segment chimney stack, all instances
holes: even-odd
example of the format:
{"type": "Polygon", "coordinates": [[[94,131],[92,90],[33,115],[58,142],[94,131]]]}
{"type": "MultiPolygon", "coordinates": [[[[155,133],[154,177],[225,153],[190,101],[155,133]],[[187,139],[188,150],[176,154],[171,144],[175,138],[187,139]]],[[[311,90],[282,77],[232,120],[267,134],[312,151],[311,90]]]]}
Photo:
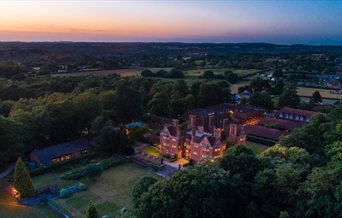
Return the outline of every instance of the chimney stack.
{"type": "Polygon", "coordinates": [[[215,128],[214,131],[214,137],[217,139],[221,139],[221,130],[219,128],[215,128]]]}
{"type": "Polygon", "coordinates": [[[192,142],[195,140],[196,130],[195,128],[192,128],[191,141],[192,142]]]}
{"type": "Polygon", "coordinates": [[[179,120],[177,119],[173,119],[172,121],[173,125],[176,129],[177,132],[176,133],[177,137],[180,137],[181,133],[179,124],[179,120]]]}

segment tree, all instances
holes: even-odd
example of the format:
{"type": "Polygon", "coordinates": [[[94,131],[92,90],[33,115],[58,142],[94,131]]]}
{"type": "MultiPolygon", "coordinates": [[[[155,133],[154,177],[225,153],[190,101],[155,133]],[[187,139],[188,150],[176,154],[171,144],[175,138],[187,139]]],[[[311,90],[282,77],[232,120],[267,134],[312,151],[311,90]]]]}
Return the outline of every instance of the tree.
{"type": "Polygon", "coordinates": [[[229,87],[227,88],[223,88],[217,83],[202,83],[199,90],[198,97],[197,96],[199,106],[202,107],[221,103],[229,100],[230,96],[230,92],[229,87]]]}
{"type": "Polygon", "coordinates": [[[204,72],[202,76],[204,78],[215,78],[215,76],[214,72],[210,71],[211,70],[208,70],[204,71],[204,72]]]}
{"type": "Polygon", "coordinates": [[[35,108],[32,113],[32,130],[33,138],[34,142],[38,145],[44,146],[61,143],[72,139],[79,135],[81,131],[79,128],[78,120],[74,112],[73,107],[72,101],[68,100],[62,100],[59,102],[49,102],[44,106],[35,108]]]}
{"type": "Polygon", "coordinates": [[[73,101],[75,113],[76,116],[78,121],[77,122],[79,125],[79,130],[83,131],[84,130],[89,130],[91,126],[91,122],[95,119],[96,116],[98,116],[101,110],[100,103],[97,96],[96,95],[89,92],[85,92],[83,93],[78,95],[73,98],[73,101]]]}
{"type": "Polygon", "coordinates": [[[315,168],[312,171],[308,176],[306,181],[300,186],[298,193],[299,193],[296,209],[299,217],[324,217],[331,218],[340,216],[342,208],[341,204],[342,196],[341,198],[342,182],[342,169],[340,165],[334,167],[330,166],[315,168]]]}
{"type": "Polygon", "coordinates": [[[274,71],[272,76],[276,78],[280,78],[283,77],[283,73],[281,69],[278,69],[274,71]]]}
{"type": "Polygon", "coordinates": [[[309,153],[304,148],[294,147],[286,147],[279,144],[277,144],[267,149],[263,152],[261,153],[261,157],[270,157],[273,159],[281,159],[293,162],[293,163],[301,165],[310,164],[311,160],[311,157],[309,153]]]}
{"type": "Polygon", "coordinates": [[[33,185],[28,171],[25,164],[19,156],[15,165],[15,171],[13,177],[13,184],[15,188],[18,192],[20,194],[20,198],[30,198],[35,196],[35,193],[33,185]]]}
{"type": "Polygon", "coordinates": [[[142,77],[154,77],[157,75],[151,71],[147,69],[146,69],[142,71],[141,74],[142,77]]]}
{"type": "Polygon", "coordinates": [[[238,174],[247,179],[250,179],[254,177],[254,176],[257,172],[259,168],[260,163],[253,152],[253,151],[246,147],[242,145],[238,145],[228,149],[222,158],[219,165],[222,168],[228,171],[233,175],[238,174]]]}
{"type": "Polygon", "coordinates": [[[136,119],[140,119],[142,116],[143,112],[142,101],[142,97],[140,93],[136,90],[132,88],[127,84],[123,83],[120,83],[116,89],[115,92],[114,100],[115,104],[114,108],[114,112],[117,117],[117,121],[121,122],[130,121],[136,119]]]}
{"type": "Polygon", "coordinates": [[[284,87],[284,83],[283,80],[277,80],[274,86],[273,92],[275,95],[279,95],[281,94],[284,87]]]}
{"type": "Polygon", "coordinates": [[[228,82],[233,84],[234,83],[238,82],[239,78],[239,76],[231,71],[227,71],[223,74],[225,74],[225,77],[228,82]]]}
{"type": "Polygon", "coordinates": [[[149,176],[143,176],[134,184],[132,192],[132,199],[135,207],[138,207],[140,203],[140,198],[142,197],[143,193],[147,192],[150,186],[157,182],[158,181],[154,178],[149,176]]]}
{"type": "Polygon", "coordinates": [[[202,164],[198,165],[181,172],[177,173],[169,179],[159,181],[149,188],[149,191],[144,193],[141,198],[140,203],[136,211],[137,217],[144,218],[155,218],[159,217],[170,218],[176,218],[185,217],[189,218],[196,217],[205,217],[209,218],[216,217],[228,218],[233,217],[245,217],[245,209],[247,205],[239,189],[231,180],[227,172],[214,166],[202,164]]]}
{"type": "Polygon", "coordinates": [[[109,122],[106,122],[99,132],[94,138],[95,143],[100,151],[112,153],[119,153],[123,154],[126,150],[126,147],[128,143],[127,139],[122,130],[118,128],[114,128],[109,122]]]}
{"type": "Polygon", "coordinates": [[[323,146],[326,140],[324,139],[323,135],[325,134],[320,127],[325,121],[325,116],[320,114],[318,114],[311,118],[310,123],[306,125],[301,128],[297,128],[293,130],[292,131],[289,135],[280,138],[280,144],[284,145],[288,147],[293,147],[297,146],[298,147],[303,148],[310,153],[322,153],[323,151],[323,146]]]}
{"type": "Polygon", "coordinates": [[[252,105],[266,109],[271,109],[273,108],[273,104],[271,96],[266,92],[257,92],[253,94],[249,100],[249,103],[252,105]]]}
{"type": "Polygon", "coordinates": [[[182,70],[176,69],[172,69],[167,75],[168,78],[183,78],[184,76],[184,74],[182,70]]]}
{"type": "Polygon", "coordinates": [[[256,77],[251,80],[249,85],[251,89],[255,92],[261,92],[259,91],[270,89],[270,86],[267,80],[264,80],[260,77],[256,77]]]}
{"type": "Polygon", "coordinates": [[[319,92],[319,91],[316,90],[313,94],[310,99],[310,102],[315,104],[318,103],[322,102],[322,98],[319,92]]]}
{"type": "Polygon", "coordinates": [[[163,93],[159,93],[158,91],[149,102],[147,108],[148,108],[148,112],[159,116],[166,116],[168,115],[170,110],[169,106],[169,102],[168,97],[163,93]]]}
{"type": "Polygon", "coordinates": [[[16,160],[17,157],[21,154],[28,151],[31,148],[24,143],[29,140],[29,133],[23,125],[16,122],[11,119],[0,116],[0,169],[2,170],[6,168],[8,163],[16,160]]]}
{"type": "Polygon", "coordinates": [[[100,216],[96,208],[93,204],[91,200],[88,205],[88,207],[86,213],[86,218],[99,218],[100,216]]]}
{"type": "Polygon", "coordinates": [[[293,85],[286,85],[283,90],[281,96],[280,94],[278,106],[281,107],[287,106],[292,107],[298,107],[299,103],[300,103],[300,99],[298,95],[297,94],[296,87],[293,85]]]}

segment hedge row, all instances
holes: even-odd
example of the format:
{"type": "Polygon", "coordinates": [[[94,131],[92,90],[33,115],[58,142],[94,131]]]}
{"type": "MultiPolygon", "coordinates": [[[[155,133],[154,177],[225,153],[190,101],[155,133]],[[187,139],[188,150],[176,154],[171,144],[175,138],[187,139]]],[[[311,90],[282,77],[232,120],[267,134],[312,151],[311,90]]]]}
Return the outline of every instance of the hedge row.
{"type": "Polygon", "coordinates": [[[79,179],[85,177],[92,177],[99,176],[102,172],[103,171],[112,167],[117,166],[131,159],[126,157],[127,158],[117,159],[108,159],[95,164],[88,164],[87,166],[73,170],[72,171],[62,175],[61,178],[67,180],[79,179]]]}
{"type": "Polygon", "coordinates": [[[65,166],[71,164],[79,163],[83,161],[89,161],[92,159],[101,155],[100,153],[94,152],[95,153],[91,153],[87,154],[74,158],[57,163],[52,164],[47,166],[45,166],[31,170],[30,173],[31,177],[32,177],[44,174],[50,172],[63,166],[65,166]]]}

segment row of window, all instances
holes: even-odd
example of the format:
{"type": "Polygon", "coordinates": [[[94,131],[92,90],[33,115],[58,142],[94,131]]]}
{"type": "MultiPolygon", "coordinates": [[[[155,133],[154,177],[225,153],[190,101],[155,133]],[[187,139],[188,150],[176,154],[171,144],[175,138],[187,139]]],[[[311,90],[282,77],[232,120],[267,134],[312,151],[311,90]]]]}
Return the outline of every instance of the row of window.
{"type": "Polygon", "coordinates": [[[307,121],[309,120],[304,117],[305,116],[300,115],[286,114],[284,114],[281,113],[280,112],[279,117],[288,119],[292,119],[296,120],[305,121],[305,120],[307,121]]]}

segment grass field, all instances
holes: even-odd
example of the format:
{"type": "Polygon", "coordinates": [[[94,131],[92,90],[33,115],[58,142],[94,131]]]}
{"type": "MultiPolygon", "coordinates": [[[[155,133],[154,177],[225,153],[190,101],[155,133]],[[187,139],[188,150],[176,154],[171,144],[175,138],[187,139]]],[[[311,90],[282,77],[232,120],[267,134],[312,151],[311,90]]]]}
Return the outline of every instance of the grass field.
{"type": "Polygon", "coordinates": [[[322,98],[327,98],[342,99],[342,95],[339,95],[330,93],[331,90],[326,89],[312,88],[303,87],[299,87],[298,89],[297,87],[297,94],[300,96],[304,96],[308,97],[312,96],[312,95],[316,90],[319,91],[322,98]]]}
{"type": "Polygon", "coordinates": [[[0,217],[3,218],[58,218],[58,216],[51,211],[47,206],[42,206],[30,207],[18,204],[9,194],[2,189],[0,189],[0,217]]]}
{"type": "Polygon", "coordinates": [[[239,76],[242,77],[248,75],[249,75],[258,71],[259,70],[253,69],[244,69],[226,68],[212,68],[210,69],[201,69],[187,70],[185,74],[187,76],[195,76],[197,77],[203,74],[203,72],[208,70],[212,71],[217,74],[222,74],[226,71],[231,71],[235,73],[239,76]]]}
{"type": "Polygon", "coordinates": [[[261,153],[270,147],[265,145],[264,145],[251,142],[247,141],[249,142],[246,142],[245,146],[250,149],[256,154],[260,154],[261,153]]]}
{"type": "Polygon", "coordinates": [[[77,193],[71,197],[66,199],[59,199],[54,202],[56,205],[64,209],[75,217],[83,217],[88,204],[90,200],[95,204],[101,216],[106,215],[113,217],[119,214],[121,208],[125,207],[129,209],[132,208],[131,193],[133,185],[141,176],[146,175],[155,176],[151,171],[134,163],[124,163],[124,164],[105,170],[100,177],[96,179],[92,178],[85,178],[78,181],[68,181],[60,179],[60,177],[63,173],[56,174],[52,173],[42,175],[33,178],[34,185],[41,184],[57,183],[61,187],[67,187],[77,182],[81,182],[88,185],[88,190],[77,193]]]}
{"type": "Polygon", "coordinates": [[[106,76],[114,74],[119,74],[119,75],[124,77],[129,76],[139,76],[141,71],[141,69],[118,69],[114,70],[106,70],[88,71],[81,72],[65,73],[61,74],[59,73],[53,74],[50,76],[55,77],[73,77],[88,76],[92,76],[96,75],[97,76],[106,76]]]}

